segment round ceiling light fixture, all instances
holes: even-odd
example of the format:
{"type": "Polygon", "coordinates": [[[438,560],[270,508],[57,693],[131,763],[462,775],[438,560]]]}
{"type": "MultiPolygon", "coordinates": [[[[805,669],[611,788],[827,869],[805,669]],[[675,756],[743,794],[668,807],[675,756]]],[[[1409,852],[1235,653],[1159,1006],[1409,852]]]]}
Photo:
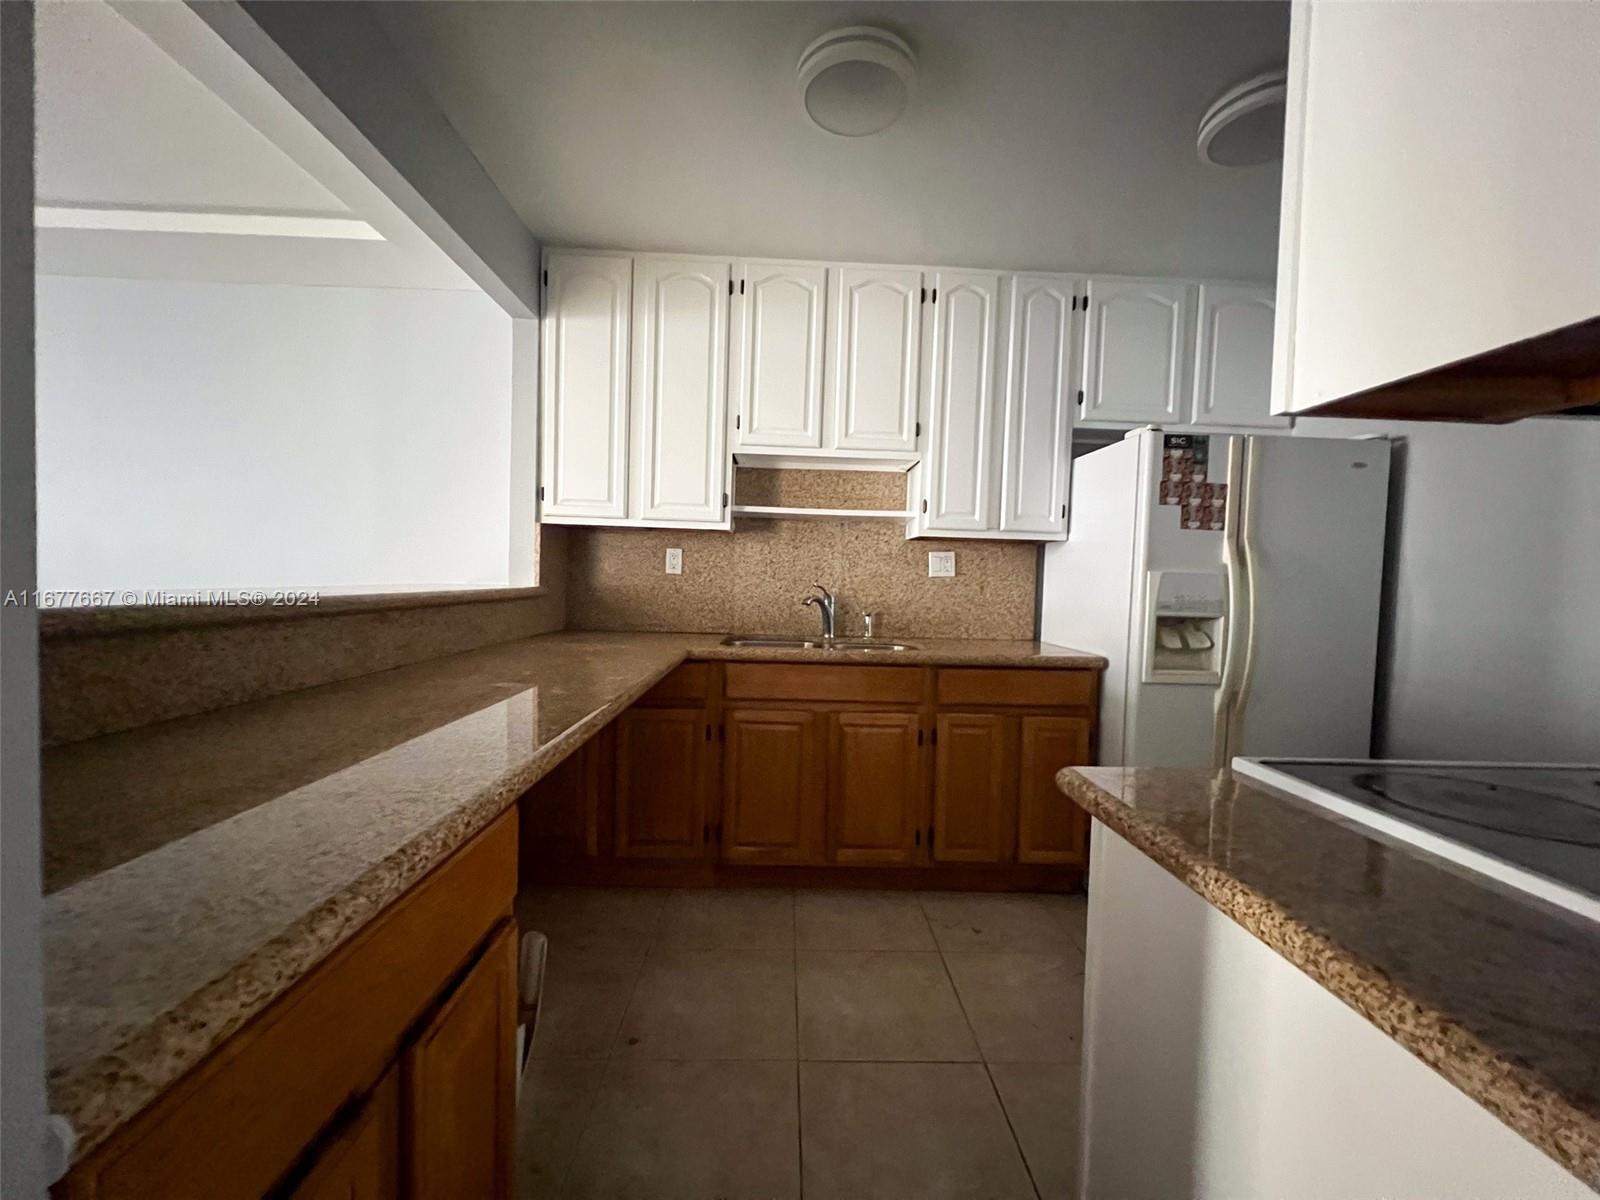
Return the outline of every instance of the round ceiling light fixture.
{"type": "Polygon", "coordinates": [[[1281,67],[1253,77],[1228,89],[1210,107],[1200,121],[1197,138],[1197,151],[1201,161],[1210,165],[1229,167],[1253,166],[1277,160],[1282,156],[1285,115],[1286,71],[1281,67]]]}
{"type": "Polygon", "coordinates": [[[916,58],[907,42],[886,30],[865,26],[839,28],[816,39],[801,54],[797,68],[800,95],[809,118],[823,130],[842,136],[857,137],[879,132],[893,124],[905,109],[916,72],[916,58]]]}

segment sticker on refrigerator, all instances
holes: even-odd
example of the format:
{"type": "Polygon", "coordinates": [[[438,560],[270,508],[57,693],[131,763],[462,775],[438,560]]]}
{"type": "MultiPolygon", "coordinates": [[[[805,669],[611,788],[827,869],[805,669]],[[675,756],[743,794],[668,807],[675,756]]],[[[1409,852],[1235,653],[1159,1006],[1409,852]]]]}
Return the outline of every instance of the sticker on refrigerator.
{"type": "Polygon", "coordinates": [[[1179,507],[1180,528],[1220,532],[1225,526],[1227,484],[1208,482],[1209,452],[1209,436],[1166,434],[1163,438],[1161,478],[1159,488],[1159,504],[1179,507]]]}

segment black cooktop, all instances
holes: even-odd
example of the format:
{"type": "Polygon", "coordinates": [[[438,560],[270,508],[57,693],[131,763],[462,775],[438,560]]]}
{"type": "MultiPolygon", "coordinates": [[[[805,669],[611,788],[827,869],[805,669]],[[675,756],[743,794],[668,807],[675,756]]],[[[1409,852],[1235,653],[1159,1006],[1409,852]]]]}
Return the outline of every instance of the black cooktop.
{"type": "Polygon", "coordinates": [[[1328,763],[1275,760],[1269,764],[1277,770],[1343,798],[1585,892],[1600,897],[1600,768],[1585,766],[1450,765],[1375,761],[1328,763]]]}

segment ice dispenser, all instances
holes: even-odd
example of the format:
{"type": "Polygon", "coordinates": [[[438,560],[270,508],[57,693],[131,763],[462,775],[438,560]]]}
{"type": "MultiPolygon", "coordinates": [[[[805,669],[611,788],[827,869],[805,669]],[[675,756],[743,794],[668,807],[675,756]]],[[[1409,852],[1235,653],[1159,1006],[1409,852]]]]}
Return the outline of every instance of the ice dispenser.
{"type": "Polygon", "coordinates": [[[1215,684],[1219,682],[1226,622],[1226,579],[1219,571],[1151,571],[1147,581],[1147,606],[1145,626],[1146,651],[1143,680],[1150,683],[1188,683],[1215,684]]]}

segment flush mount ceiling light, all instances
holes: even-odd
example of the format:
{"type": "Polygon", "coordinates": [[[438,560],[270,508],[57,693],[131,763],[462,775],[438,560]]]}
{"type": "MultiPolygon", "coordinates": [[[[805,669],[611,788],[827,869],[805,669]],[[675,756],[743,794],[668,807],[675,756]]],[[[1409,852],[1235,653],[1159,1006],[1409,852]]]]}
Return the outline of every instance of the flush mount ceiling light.
{"type": "Polygon", "coordinates": [[[909,45],[896,35],[874,27],[856,26],[837,29],[818,38],[801,53],[797,68],[800,96],[810,119],[822,129],[841,136],[856,137],[877,133],[893,124],[905,108],[916,71],[916,59],[909,45]]]}
{"type": "Polygon", "coordinates": [[[1200,122],[1197,139],[1197,149],[1200,160],[1211,165],[1230,167],[1252,166],[1281,159],[1285,116],[1286,71],[1281,67],[1251,78],[1228,89],[1209,108],[1200,122]]]}

